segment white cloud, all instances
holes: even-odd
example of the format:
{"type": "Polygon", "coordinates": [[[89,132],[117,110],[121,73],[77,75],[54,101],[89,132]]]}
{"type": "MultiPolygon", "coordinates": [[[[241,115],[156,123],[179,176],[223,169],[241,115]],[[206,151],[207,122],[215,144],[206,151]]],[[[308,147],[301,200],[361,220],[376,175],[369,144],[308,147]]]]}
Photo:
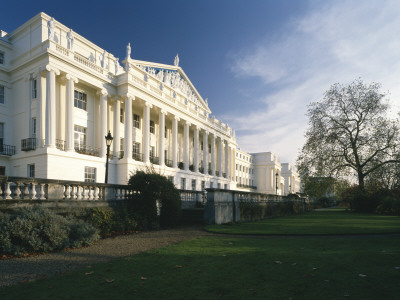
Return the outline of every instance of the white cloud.
{"type": "Polygon", "coordinates": [[[396,1],[332,1],[330,2],[313,2],[313,9],[293,22],[279,38],[273,40],[263,39],[256,45],[248,45],[248,48],[237,52],[234,58],[232,71],[239,76],[260,78],[267,87],[274,87],[274,92],[259,96],[265,108],[255,107],[255,111],[246,116],[225,115],[223,119],[229,119],[233,127],[237,129],[237,137],[239,144],[244,150],[252,152],[272,151],[280,155],[282,161],[295,162],[298,151],[304,142],[303,135],[307,126],[307,119],[304,115],[306,111],[308,103],[322,98],[324,92],[335,82],[346,83],[360,77],[366,82],[381,82],[383,91],[390,90],[392,99],[395,104],[400,104],[400,17],[400,4],[396,1]]]}

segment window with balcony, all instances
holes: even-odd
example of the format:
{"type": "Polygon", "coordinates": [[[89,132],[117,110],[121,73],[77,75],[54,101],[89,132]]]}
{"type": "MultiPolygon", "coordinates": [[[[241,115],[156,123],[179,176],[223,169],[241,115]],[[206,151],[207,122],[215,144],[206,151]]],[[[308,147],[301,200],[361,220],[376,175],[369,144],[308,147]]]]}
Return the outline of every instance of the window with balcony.
{"type": "Polygon", "coordinates": [[[87,96],[85,93],[75,90],[74,93],[74,107],[76,107],[83,110],[87,111],[87,96]]]}
{"type": "Polygon", "coordinates": [[[136,114],[134,114],[133,117],[133,127],[139,129],[140,129],[140,116],[136,114]]]}
{"type": "Polygon", "coordinates": [[[37,97],[37,81],[36,79],[32,79],[31,82],[31,90],[32,94],[31,95],[32,99],[36,99],[37,97]]]}
{"type": "Polygon", "coordinates": [[[150,120],[150,133],[154,134],[155,132],[155,125],[154,121],[150,120]]]}
{"type": "Polygon", "coordinates": [[[5,87],[1,85],[0,86],[0,104],[5,104],[5,87]]]}
{"type": "Polygon", "coordinates": [[[85,166],[84,181],[87,182],[96,182],[96,169],[95,167],[91,167],[85,166]]]}
{"type": "Polygon", "coordinates": [[[27,177],[34,178],[35,176],[35,164],[28,164],[27,167],[27,177]]]}

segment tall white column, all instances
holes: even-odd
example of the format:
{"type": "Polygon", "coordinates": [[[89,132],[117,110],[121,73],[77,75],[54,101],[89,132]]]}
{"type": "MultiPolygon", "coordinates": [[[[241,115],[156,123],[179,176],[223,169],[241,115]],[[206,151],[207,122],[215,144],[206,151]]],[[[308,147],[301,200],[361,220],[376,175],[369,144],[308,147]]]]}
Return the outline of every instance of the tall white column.
{"type": "Polygon", "coordinates": [[[47,72],[46,79],[46,114],[45,137],[45,147],[55,147],[56,145],[56,86],[56,80],[55,76],[61,74],[58,70],[54,68],[47,64],[46,68],[47,72]]]}
{"type": "Polygon", "coordinates": [[[132,159],[132,107],[132,101],[136,98],[128,96],[127,96],[125,100],[125,123],[124,121],[125,129],[124,128],[125,138],[124,136],[125,145],[124,158],[131,159],[132,159]]]}
{"type": "Polygon", "coordinates": [[[114,134],[113,147],[114,157],[119,158],[120,144],[120,101],[117,99],[114,100],[113,111],[114,109],[113,124],[114,134]]]}
{"type": "Polygon", "coordinates": [[[165,117],[167,113],[165,110],[161,110],[159,116],[159,164],[160,166],[164,166],[165,164],[165,153],[164,149],[165,133],[165,117]]]}
{"type": "Polygon", "coordinates": [[[189,169],[190,160],[189,157],[189,128],[191,124],[191,123],[187,121],[185,122],[184,131],[184,170],[188,171],[189,169]]]}
{"type": "Polygon", "coordinates": [[[42,110],[43,106],[42,99],[42,79],[41,75],[40,70],[39,71],[36,75],[37,84],[37,88],[36,109],[36,129],[37,147],[41,147],[42,146],[43,132],[41,124],[42,126],[42,110]]]}
{"type": "Polygon", "coordinates": [[[100,97],[100,127],[100,157],[104,158],[106,155],[106,142],[105,137],[107,134],[107,98],[108,92],[104,89],[103,89],[97,93],[100,97]]]}
{"type": "Polygon", "coordinates": [[[204,174],[208,174],[208,132],[206,131],[204,131],[203,136],[203,164],[204,174]]]}
{"type": "Polygon", "coordinates": [[[173,153],[172,157],[173,163],[173,168],[177,168],[178,166],[177,158],[178,146],[178,122],[180,119],[179,117],[175,116],[174,117],[172,127],[173,140],[172,149],[173,153]]]}
{"type": "Polygon", "coordinates": [[[75,83],[78,83],[78,80],[74,77],[67,73],[66,78],[67,82],[66,83],[66,118],[65,131],[66,147],[66,151],[74,152],[74,87],[75,83]]]}
{"type": "Polygon", "coordinates": [[[226,141],[225,146],[225,175],[226,173],[225,177],[227,178],[230,178],[229,171],[229,145],[228,141],[226,141]]]}
{"type": "Polygon", "coordinates": [[[211,143],[211,166],[212,176],[215,176],[215,169],[216,165],[215,158],[215,133],[212,134],[211,143]]]}
{"type": "Polygon", "coordinates": [[[143,137],[143,161],[146,163],[150,162],[149,161],[149,157],[150,137],[150,109],[152,106],[150,103],[146,102],[144,108],[143,117],[144,115],[143,122],[143,133],[142,131],[143,137]]]}
{"type": "Polygon", "coordinates": [[[223,161],[222,157],[223,151],[222,146],[223,148],[222,138],[219,138],[218,151],[218,166],[219,176],[222,177],[223,175],[223,161]]]}
{"type": "Polygon", "coordinates": [[[199,165],[198,161],[199,155],[199,127],[197,126],[195,126],[194,135],[194,152],[193,150],[194,156],[193,160],[194,168],[194,172],[196,172],[196,174],[199,170],[199,165]]]}

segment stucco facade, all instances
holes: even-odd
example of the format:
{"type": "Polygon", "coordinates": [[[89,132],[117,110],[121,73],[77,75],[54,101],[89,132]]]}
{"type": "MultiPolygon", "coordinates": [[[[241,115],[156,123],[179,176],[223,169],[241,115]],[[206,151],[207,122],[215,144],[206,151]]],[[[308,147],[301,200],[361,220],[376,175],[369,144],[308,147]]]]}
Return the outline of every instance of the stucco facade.
{"type": "MultiPolygon", "coordinates": [[[[1,31],[0,46],[0,133],[1,137],[0,170],[4,175],[69,180],[104,182],[106,150],[105,136],[109,130],[113,137],[109,167],[109,183],[125,184],[133,172],[150,168],[172,179],[178,188],[200,190],[208,187],[251,190],[256,185],[259,192],[277,192],[270,183],[272,175],[262,170],[262,154],[248,154],[238,149],[233,128],[212,116],[207,101],[203,99],[180,66],[178,55],[172,65],[149,62],[132,59],[130,44],[126,49],[126,56],[121,62],[112,54],[94,44],[44,13],[40,13],[9,34],[1,31]],[[246,176],[236,170],[237,161],[245,166],[246,176]]],[[[274,169],[279,170],[280,192],[289,191],[283,187],[285,179],[280,172],[280,164],[274,161],[274,169]]]]}

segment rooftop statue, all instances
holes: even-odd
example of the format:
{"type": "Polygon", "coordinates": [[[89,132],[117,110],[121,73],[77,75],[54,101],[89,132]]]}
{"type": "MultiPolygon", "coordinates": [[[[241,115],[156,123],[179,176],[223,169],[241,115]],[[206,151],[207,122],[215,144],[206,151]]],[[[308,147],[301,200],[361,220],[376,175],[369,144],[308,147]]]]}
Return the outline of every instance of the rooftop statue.
{"type": "Polygon", "coordinates": [[[73,50],[74,36],[71,28],[70,31],[66,33],[67,41],[67,47],[69,50],[73,50]]]}
{"type": "Polygon", "coordinates": [[[102,55],[100,55],[100,59],[101,67],[103,68],[107,67],[105,65],[105,60],[106,52],[105,49],[102,55]]]}
{"type": "Polygon", "coordinates": [[[49,40],[53,40],[54,39],[55,29],[55,24],[53,16],[48,22],[47,24],[48,26],[48,38],[49,40]]]}
{"type": "Polygon", "coordinates": [[[131,57],[131,47],[129,42],[126,48],[126,59],[131,58],[130,55],[131,57]]]}
{"type": "Polygon", "coordinates": [[[174,66],[179,66],[179,58],[178,54],[177,54],[174,60],[174,66]]]}
{"type": "Polygon", "coordinates": [[[117,75],[119,68],[119,58],[116,58],[114,62],[115,68],[115,75],[117,75]]]}

